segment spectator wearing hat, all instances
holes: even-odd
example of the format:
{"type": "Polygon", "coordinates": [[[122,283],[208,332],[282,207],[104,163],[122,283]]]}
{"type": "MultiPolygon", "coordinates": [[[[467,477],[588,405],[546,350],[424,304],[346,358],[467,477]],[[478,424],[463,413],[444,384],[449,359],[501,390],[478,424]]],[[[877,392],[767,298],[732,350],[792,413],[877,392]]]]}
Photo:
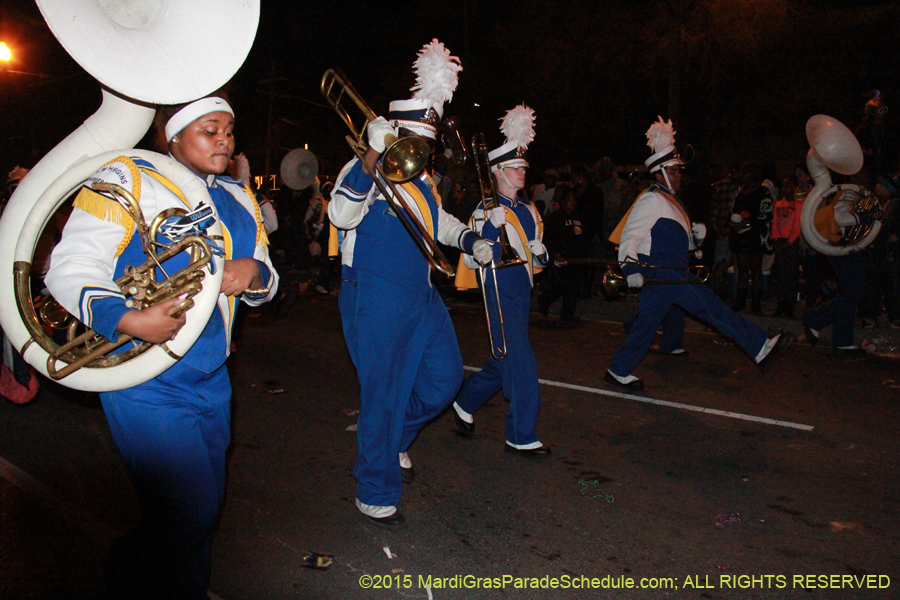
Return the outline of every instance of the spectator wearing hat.
{"type": "MultiPolygon", "coordinates": [[[[501,126],[507,142],[488,153],[492,175],[496,180],[497,206],[486,209],[483,201],[474,211],[470,224],[480,235],[495,242],[501,239],[501,230],[505,231],[510,246],[522,263],[495,269],[492,264],[481,271],[485,279],[481,283],[489,306],[499,298],[499,313],[493,313],[489,322],[494,346],[507,354],[496,359],[494,349],[479,372],[472,374],[464,383],[453,405],[458,433],[464,437],[472,437],[475,428],[473,415],[500,390],[510,404],[506,419],[505,452],[533,459],[543,459],[551,456],[551,449],[540,442],[535,432],[540,404],[537,366],[529,338],[529,317],[534,274],[547,265],[548,254],[542,242],[543,229],[540,214],[532,204],[518,200],[518,192],[524,187],[526,167],[525,150],[533,139],[533,109],[521,104],[506,113],[501,126]],[[500,332],[497,321],[501,316],[504,329],[500,332]]],[[[466,276],[477,266],[470,257],[465,256],[457,275],[457,288],[464,289],[474,287],[473,277],[466,276]]]]}
{"type": "Polygon", "coordinates": [[[900,252],[900,214],[897,210],[898,195],[900,197],[900,176],[893,174],[886,174],[877,178],[873,192],[881,204],[883,215],[881,221],[882,225],[877,237],[863,252],[865,268],[865,285],[864,296],[859,308],[860,317],[872,323],[878,318],[883,303],[892,327],[900,329],[900,252]]]}
{"type": "MultiPolygon", "coordinates": [[[[461,64],[435,39],[420,51],[416,62],[417,82],[413,99],[391,102],[388,118],[378,117],[367,124],[368,149],[362,158],[353,158],[339,173],[327,211],[333,225],[345,232],[341,247],[343,269],[339,304],[345,340],[360,383],[360,408],[357,434],[358,456],[354,470],[357,508],[376,524],[399,527],[406,521],[397,508],[405,483],[413,480],[414,471],[407,451],[423,426],[451,403],[463,380],[464,372],[456,335],[443,300],[432,284],[430,265],[385,198],[381,194],[371,174],[386,147],[386,136],[418,136],[433,142],[444,103],[452,98],[461,64]]],[[[407,218],[418,220],[437,241],[474,255],[481,265],[493,260],[492,245],[442,209],[431,177],[424,171],[395,187],[406,205],[407,218]]]]}
{"type": "Polygon", "coordinates": [[[611,385],[631,390],[643,390],[643,382],[632,373],[647,353],[664,318],[677,306],[703,320],[730,337],[752,357],[761,370],[766,371],[791,344],[794,336],[788,331],[770,336],[759,326],[731,310],[705,285],[689,284],[644,285],[645,277],[676,281],[684,277],[684,270],[689,264],[690,252],[705,238],[706,228],[704,224],[690,222],[684,207],[677,196],[681,186],[682,161],[676,150],[673,125],[660,119],[647,132],[648,144],[654,152],[645,163],[657,181],[641,194],[611,236],[611,241],[619,245],[619,261],[630,288],[642,288],[638,315],[623,345],[615,354],[603,379],[611,385]]]}

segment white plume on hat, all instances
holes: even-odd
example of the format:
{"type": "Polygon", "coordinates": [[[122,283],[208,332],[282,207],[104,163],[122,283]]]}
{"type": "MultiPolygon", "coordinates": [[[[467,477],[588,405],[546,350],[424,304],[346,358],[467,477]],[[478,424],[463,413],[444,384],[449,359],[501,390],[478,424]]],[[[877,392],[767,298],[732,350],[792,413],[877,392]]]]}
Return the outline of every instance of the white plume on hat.
{"type": "Polygon", "coordinates": [[[667,122],[663,120],[661,116],[658,116],[659,121],[652,124],[646,133],[648,140],[648,146],[650,146],[654,154],[672,149],[675,144],[675,133],[671,119],[667,122]]]}
{"type": "Polygon", "coordinates": [[[534,110],[526,105],[522,104],[508,111],[504,117],[500,119],[502,122],[500,128],[501,132],[505,135],[507,143],[515,143],[518,148],[526,149],[533,140],[535,136],[534,131],[534,110]]]}
{"type": "Polygon", "coordinates": [[[662,117],[658,117],[658,122],[653,123],[646,133],[649,147],[653,150],[653,154],[644,162],[652,174],[672,165],[684,165],[675,147],[675,133],[671,119],[665,122],[662,117]]]}
{"type": "Polygon", "coordinates": [[[416,75],[416,83],[410,90],[414,92],[413,99],[427,99],[439,106],[445,102],[451,101],[458,84],[458,73],[462,68],[458,57],[452,56],[442,43],[435,38],[421,49],[414,64],[414,68],[416,75]]]}

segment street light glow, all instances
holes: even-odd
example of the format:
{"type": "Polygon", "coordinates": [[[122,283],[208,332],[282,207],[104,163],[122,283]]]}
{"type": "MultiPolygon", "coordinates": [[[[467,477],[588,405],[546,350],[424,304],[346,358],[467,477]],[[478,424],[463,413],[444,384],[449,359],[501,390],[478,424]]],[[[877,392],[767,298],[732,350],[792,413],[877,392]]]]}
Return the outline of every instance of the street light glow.
{"type": "Polygon", "coordinates": [[[0,61],[8,62],[11,58],[11,51],[5,42],[0,42],[0,61]]]}

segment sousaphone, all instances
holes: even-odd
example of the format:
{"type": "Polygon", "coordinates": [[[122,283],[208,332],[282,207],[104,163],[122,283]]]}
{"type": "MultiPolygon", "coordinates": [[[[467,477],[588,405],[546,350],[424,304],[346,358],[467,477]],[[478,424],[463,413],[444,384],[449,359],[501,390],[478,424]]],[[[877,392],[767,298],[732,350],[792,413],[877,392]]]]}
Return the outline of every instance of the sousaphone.
{"type": "MultiPolygon", "coordinates": [[[[37,239],[57,208],[98,168],[119,155],[139,155],[155,164],[163,175],[179,186],[193,208],[203,201],[212,206],[204,183],[175,161],[160,154],[131,150],[150,127],[156,110],[150,105],[188,102],[204,96],[224,85],[243,63],[255,37],[259,14],[259,0],[217,0],[214,8],[200,0],[36,0],[47,24],[71,56],[103,86],[101,108],[48,154],[23,178],[0,221],[0,315],[3,331],[25,360],[46,376],[48,360],[57,347],[49,337],[35,334],[41,329],[27,287],[37,239]]],[[[197,340],[217,303],[223,269],[221,257],[214,272],[207,272],[184,325],[174,341],[154,346],[124,362],[109,366],[89,364],[61,380],[64,385],[80,390],[109,391],[130,387],[151,379],[173,365],[197,340]]],[[[218,223],[207,233],[221,236],[221,227],[218,223]]]]}
{"type": "MultiPolygon", "coordinates": [[[[881,229],[881,221],[874,221],[864,228],[851,228],[839,243],[830,238],[816,226],[816,216],[824,200],[836,194],[844,196],[847,191],[857,198],[853,210],[878,208],[878,202],[873,194],[860,186],[852,184],[832,185],[830,170],[845,175],[852,175],[860,171],[863,165],[863,155],[860,145],[853,133],[839,121],[827,115],[815,115],[807,121],[806,134],[810,147],[807,157],[807,168],[815,184],[804,202],[801,218],[801,230],[809,246],[825,255],[840,256],[860,251],[874,241],[881,229]]],[[[822,211],[831,211],[832,207],[825,207],[822,211]]]]}

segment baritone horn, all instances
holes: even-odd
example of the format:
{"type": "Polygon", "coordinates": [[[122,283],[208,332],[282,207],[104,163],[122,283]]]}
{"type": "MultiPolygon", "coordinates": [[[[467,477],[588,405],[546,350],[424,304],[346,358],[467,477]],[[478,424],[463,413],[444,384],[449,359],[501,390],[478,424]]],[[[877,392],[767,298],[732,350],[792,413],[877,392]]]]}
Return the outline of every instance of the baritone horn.
{"type": "Polygon", "coordinates": [[[815,183],[813,190],[805,198],[801,216],[801,230],[810,247],[823,254],[831,256],[841,256],[860,251],[874,241],[881,229],[881,221],[873,220],[870,225],[848,228],[842,235],[834,222],[832,205],[820,208],[826,198],[835,196],[837,202],[848,201],[853,202],[853,211],[867,210],[873,212],[880,211],[880,204],[874,194],[860,186],[851,184],[832,185],[830,170],[846,176],[857,173],[863,167],[863,155],[860,145],[853,133],[844,125],[832,117],[820,114],[810,118],[806,125],[806,134],[810,147],[807,156],[807,168],[815,183]],[[817,224],[824,224],[829,231],[822,232],[817,224]]]}
{"type": "Polygon", "coordinates": [[[320,90],[330,105],[352,132],[345,138],[368,174],[372,176],[380,193],[391,206],[395,214],[427,261],[431,268],[448,277],[455,275],[455,271],[446,259],[427,229],[414,215],[395,185],[413,178],[423,170],[430,156],[429,145],[424,139],[416,136],[399,137],[388,134],[385,139],[385,149],[373,172],[365,161],[365,155],[368,149],[365,139],[365,131],[369,122],[377,118],[375,114],[344,76],[334,69],[329,69],[322,77],[320,90]],[[342,103],[344,96],[354,103],[362,114],[363,122],[359,126],[342,103]]]}
{"type": "MultiPolygon", "coordinates": [[[[38,240],[55,211],[101,166],[125,154],[148,160],[182,192],[193,210],[203,201],[212,206],[204,182],[174,160],[161,154],[132,150],[153,122],[156,104],[179,104],[203,97],[226,83],[243,63],[255,38],[259,15],[259,0],[221,0],[214,12],[203,0],[157,0],[148,3],[123,0],[37,0],[38,7],[52,32],[76,62],[102,84],[102,102],[97,112],[39,161],[18,186],[0,221],[0,317],[4,332],[26,361],[46,376],[56,345],[40,326],[31,295],[31,267],[38,240]],[[229,44],[220,44],[222,37],[229,38],[229,44]]],[[[152,346],[133,358],[109,366],[93,359],[61,381],[67,387],[89,391],[110,391],[131,387],[159,375],[183,356],[200,336],[218,301],[222,268],[217,268],[215,274],[207,273],[175,341],[152,346]]],[[[221,225],[216,222],[207,233],[221,236],[221,225]]]]}
{"type": "Polygon", "coordinates": [[[441,120],[437,125],[437,129],[442,145],[445,149],[450,151],[450,160],[457,166],[465,166],[469,159],[469,154],[466,146],[459,131],[459,119],[452,115],[441,120]]]}
{"type": "Polygon", "coordinates": [[[654,277],[644,279],[643,285],[688,284],[702,284],[708,281],[710,274],[709,268],[703,265],[677,266],[666,266],[652,265],[643,261],[616,261],[608,264],[602,280],[602,284],[605,296],[611,298],[617,295],[623,288],[627,287],[627,281],[621,270],[621,265],[628,264],[634,264],[643,268],[653,269],[654,277]],[[655,277],[659,270],[684,271],[684,278],[660,279],[655,277]]]}
{"type": "MultiPolygon", "coordinates": [[[[485,265],[479,265],[479,270],[492,356],[497,360],[502,360],[507,355],[507,347],[496,270],[526,263],[517,254],[510,244],[507,232],[505,227],[500,227],[499,232],[500,257],[492,262],[491,269],[494,284],[496,305],[496,316],[492,317],[486,286],[486,269],[485,265]],[[496,343],[494,337],[494,327],[495,323],[499,328],[500,344],[496,343]]],[[[472,139],[472,149],[482,197],[482,204],[485,220],[488,220],[488,212],[500,206],[497,196],[495,184],[490,169],[490,162],[485,139],[483,134],[476,134],[472,139]]]]}

